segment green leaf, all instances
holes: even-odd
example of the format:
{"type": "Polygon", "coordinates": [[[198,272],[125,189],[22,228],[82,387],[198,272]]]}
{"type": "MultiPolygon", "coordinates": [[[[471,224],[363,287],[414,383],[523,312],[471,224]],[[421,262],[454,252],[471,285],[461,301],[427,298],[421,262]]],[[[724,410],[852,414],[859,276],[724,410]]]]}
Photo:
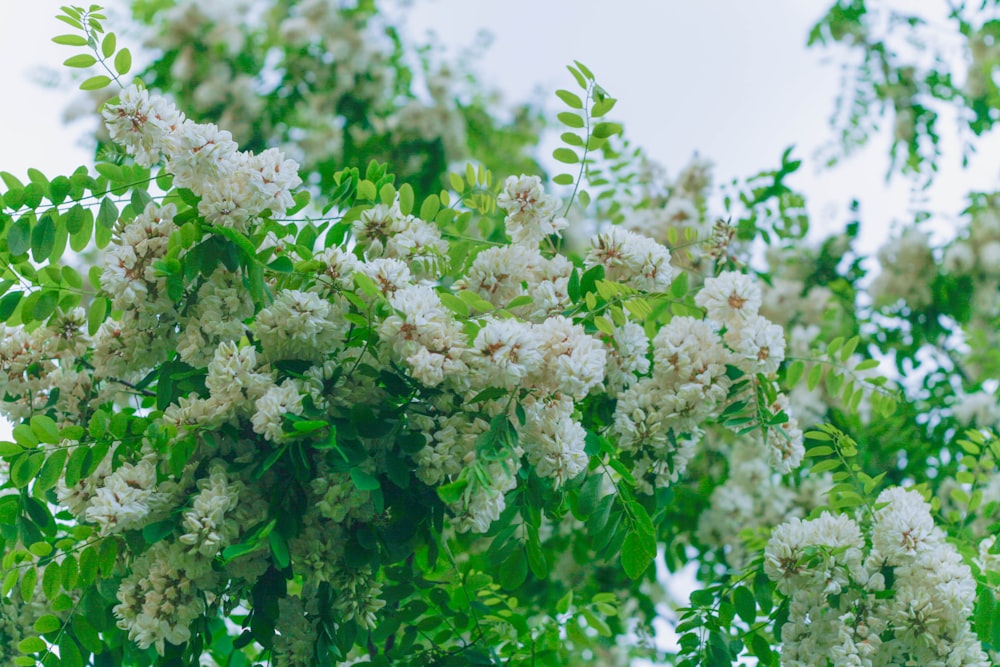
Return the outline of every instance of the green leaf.
{"type": "Polygon", "coordinates": [[[172,533],[176,525],[175,521],[167,519],[145,525],[142,529],[143,538],[148,545],[155,544],[172,533]]]}
{"type": "Polygon", "coordinates": [[[46,491],[54,487],[59,478],[63,475],[68,452],[65,448],[54,450],[45,461],[39,473],[32,491],[36,498],[46,491]]]}
{"type": "Polygon", "coordinates": [[[756,621],[757,611],[756,604],[753,593],[746,586],[738,586],[733,592],[733,603],[737,613],[744,622],[751,626],[756,621]]]}
{"type": "Polygon", "coordinates": [[[827,459],[816,462],[810,469],[812,474],[819,474],[825,472],[834,470],[840,467],[841,463],[839,459],[827,459]]]}
{"type": "Polygon", "coordinates": [[[106,319],[109,301],[105,298],[95,298],[88,311],[88,331],[89,335],[94,335],[106,319]]]}
{"type": "Polygon", "coordinates": [[[13,525],[16,519],[21,514],[21,506],[19,497],[16,493],[10,495],[0,496],[0,525],[13,525]]]}
{"type": "Polygon", "coordinates": [[[410,215],[413,209],[414,203],[414,194],[412,186],[408,184],[403,184],[399,190],[399,206],[400,212],[404,215],[410,215]]]}
{"type": "Polygon", "coordinates": [[[109,197],[105,197],[102,201],[98,213],[97,220],[97,224],[110,230],[114,227],[118,219],[118,210],[115,204],[109,197]]]}
{"type": "Polygon", "coordinates": [[[591,110],[591,116],[594,118],[599,118],[604,116],[613,109],[617,102],[616,98],[605,97],[596,101],[591,110]]]}
{"type": "Polygon", "coordinates": [[[31,243],[31,230],[32,214],[21,216],[12,226],[8,232],[7,239],[8,248],[12,256],[24,255],[28,250],[31,243]]]}
{"type": "Polygon", "coordinates": [[[715,601],[715,595],[711,590],[700,589],[692,592],[690,596],[690,602],[692,606],[707,608],[711,607],[715,601]]]}
{"type": "Polygon", "coordinates": [[[86,546],[80,554],[79,563],[79,573],[78,582],[81,588],[86,588],[96,580],[98,572],[98,556],[96,548],[92,546],[86,546]]]}
{"type": "Polygon", "coordinates": [[[555,183],[559,185],[573,185],[575,178],[572,174],[563,173],[555,176],[552,180],[555,183]]]}
{"type": "Polygon", "coordinates": [[[76,641],[70,633],[64,633],[59,642],[59,661],[60,667],[83,667],[84,663],[82,654],[76,641]]]}
{"type": "Polygon", "coordinates": [[[437,494],[442,501],[447,504],[456,504],[461,500],[465,490],[468,486],[468,481],[461,478],[457,480],[440,486],[436,490],[437,494]]]}
{"type": "Polygon", "coordinates": [[[59,564],[53,561],[46,566],[42,577],[42,589],[44,594],[47,599],[52,600],[56,597],[61,587],[62,582],[61,569],[59,564]]]}
{"type": "Polygon", "coordinates": [[[286,256],[280,256],[267,265],[269,270],[280,273],[292,273],[294,270],[294,265],[290,258],[286,256]]]}
{"type": "Polygon", "coordinates": [[[373,476],[369,473],[358,467],[350,468],[350,475],[352,480],[359,490],[366,491],[373,491],[380,488],[380,484],[377,478],[373,476]]]}
{"type": "Polygon", "coordinates": [[[578,114],[571,112],[562,112],[557,115],[557,119],[566,126],[573,129],[583,128],[585,125],[584,119],[578,114]]]}
{"type": "Polygon", "coordinates": [[[840,358],[841,362],[846,363],[856,350],[860,340],[858,336],[855,336],[847,340],[840,352],[840,358]]]}
{"type": "Polygon", "coordinates": [[[45,455],[40,451],[36,451],[31,453],[24,453],[13,462],[10,468],[10,481],[14,484],[15,488],[22,488],[26,487],[39,471],[45,460],[45,455]]]}
{"type": "Polygon", "coordinates": [[[588,608],[584,607],[580,611],[588,625],[601,636],[606,637],[612,636],[612,632],[607,623],[588,608]]]}
{"type": "Polygon", "coordinates": [[[45,651],[48,645],[40,637],[32,636],[21,640],[18,644],[18,651],[25,654],[28,654],[45,651]]]}
{"type": "Polygon", "coordinates": [[[132,59],[130,51],[126,48],[121,49],[115,57],[114,63],[115,69],[119,76],[124,76],[130,71],[132,63],[132,59]]]}
{"type": "Polygon", "coordinates": [[[112,54],[114,54],[116,47],[116,37],[114,33],[108,33],[102,42],[101,47],[101,51],[104,58],[110,58],[112,54]]]}
{"type": "Polygon", "coordinates": [[[592,131],[593,136],[600,138],[607,138],[621,133],[623,128],[620,123],[602,122],[595,125],[592,131]]]}
{"type": "Polygon", "coordinates": [[[517,588],[522,585],[527,577],[528,565],[524,550],[515,548],[501,564],[499,570],[499,582],[502,587],[507,590],[512,590],[517,588]]]}
{"type": "Polygon", "coordinates": [[[60,441],[59,429],[54,420],[44,415],[35,415],[30,418],[29,424],[32,431],[37,437],[40,442],[51,444],[58,444],[60,441]]]}
{"type": "Polygon", "coordinates": [[[538,536],[533,530],[529,535],[526,546],[526,550],[529,567],[536,578],[544,581],[548,574],[549,569],[547,560],[542,548],[538,536]]]}
{"type": "Polygon", "coordinates": [[[103,75],[99,75],[87,79],[79,85],[80,90],[89,91],[102,89],[110,85],[111,79],[107,76],[103,75]]]}
{"type": "Polygon", "coordinates": [[[434,220],[435,217],[440,209],[440,198],[436,195],[432,194],[425,199],[421,206],[419,218],[429,222],[434,220]]]}
{"type": "Polygon", "coordinates": [[[55,290],[44,290],[33,305],[32,312],[33,318],[37,321],[44,321],[54,313],[59,301],[59,292],[55,290]]]}
{"type": "Polygon", "coordinates": [[[821,365],[817,364],[811,369],[807,377],[807,387],[810,392],[816,389],[822,379],[823,373],[823,369],[821,365]]]}
{"type": "Polygon", "coordinates": [[[563,89],[559,89],[555,93],[568,107],[575,109],[582,109],[584,105],[580,97],[573,93],[563,89]]]}
{"type": "Polygon", "coordinates": [[[23,292],[15,291],[7,294],[0,298],[0,322],[5,322],[11,318],[23,296],[23,292]]]}
{"type": "Polygon", "coordinates": [[[95,654],[103,652],[104,646],[96,629],[91,622],[81,615],[76,615],[72,617],[71,625],[74,633],[82,646],[87,650],[95,654]]]}
{"type": "Polygon", "coordinates": [[[578,135],[572,132],[565,132],[560,135],[561,140],[566,144],[570,146],[578,147],[582,147],[585,145],[583,139],[578,135]]]}
{"type": "Polygon", "coordinates": [[[805,368],[804,362],[800,360],[796,360],[789,365],[786,372],[786,383],[789,388],[793,388],[801,378],[804,372],[805,368]]]}
{"type": "Polygon", "coordinates": [[[553,156],[557,161],[568,164],[573,164],[578,163],[580,159],[576,152],[568,148],[563,147],[553,150],[553,156]]]}
{"type": "Polygon", "coordinates": [[[57,44],[76,47],[87,46],[87,39],[81,35],[71,34],[67,34],[65,35],[60,35],[52,38],[52,41],[57,44]]]}
{"type": "Polygon", "coordinates": [[[590,81],[594,81],[595,77],[590,69],[579,61],[574,59],[574,63],[581,73],[590,81]]]}
{"type": "Polygon", "coordinates": [[[655,540],[651,549],[650,541],[638,533],[630,531],[626,536],[621,548],[621,562],[627,576],[631,579],[637,579],[643,575],[656,556],[655,540]]]}
{"type": "Polygon", "coordinates": [[[359,182],[357,188],[357,198],[361,200],[374,201],[377,193],[375,184],[369,180],[366,179],[359,182]]]}
{"type": "Polygon", "coordinates": [[[63,63],[64,66],[75,68],[87,68],[93,66],[97,61],[93,55],[87,54],[79,54],[66,59],[63,63]]]}
{"type": "Polygon", "coordinates": [[[467,303],[456,295],[446,292],[440,292],[438,295],[443,305],[462,318],[467,318],[469,315],[469,307],[467,303]]]}
{"type": "Polygon", "coordinates": [[[379,190],[379,201],[386,206],[392,206],[396,198],[396,190],[392,183],[385,183],[379,190]]]}
{"type": "Polygon", "coordinates": [[[567,68],[574,78],[580,87],[585,90],[588,88],[587,81],[585,77],[575,68],[572,66],[567,66],[567,68]]]}
{"type": "Polygon", "coordinates": [[[31,602],[34,596],[37,579],[37,569],[33,566],[29,566],[22,575],[20,591],[21,597],[24,602],[31,602]]]}
{"type": "Polygon", "coordinates": [[[36,620],[33,626],[36,633],[43,634],[59,630],[62,626],[62,622],[55,615],[49,614],[45,614],[36,620]]]}
{"type": "Polygon", "coordinates": [[[275,530],[270,533],[269,538],[269,544],[275,563],[279,569],[284,569],[288,567],[291,561],[287,542],[284,536],[279,532],[275,530]]]}
{"type": "Polygon", "coordinates": [[[880,365],[878,360],[874,359],[865,359],[856,365],[853,370],[859,372],[869,370],[877,367],[880,365]]]}

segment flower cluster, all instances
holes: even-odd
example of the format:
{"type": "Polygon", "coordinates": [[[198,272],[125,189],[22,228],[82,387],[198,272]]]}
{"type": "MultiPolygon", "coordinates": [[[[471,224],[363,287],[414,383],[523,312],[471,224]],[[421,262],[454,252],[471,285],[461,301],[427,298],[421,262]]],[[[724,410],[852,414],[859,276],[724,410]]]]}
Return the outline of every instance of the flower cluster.
{"type": "MultiPolygon", "coordinates": [[[[725,271],[719,277],[708,279],[695,297],[695,303],[707,311],[704,320],[686,316],[675,317],[658,332],[651,342],[653,350],[652,372],[648,377],[634,378],[620,394],[615,413],[614,430],[621,448],[634,452],[637,470],[647,492],[663,484],[674,482],[683,473],[697,443],[703,435],[700,425],[719,416],[731,394],[734,379],[728,369],[735,368],[739,373],[774,386],[772,376],[783,359],[785,343],[782,329],[759,315],[760,290],[747,275],[725,271]]],[[[793,417],[774,428],[767,429],[766,445],[769,461],[779,471],[786,472],[797,466],[803,455],[802,433],[793,417]]],[[[778,393],[768,407],[775,413],[787,412],[787,397],[778,393]]]]}
{"type": "MultiPolygon", "coordinates": [[[[119,221],[99,281],[115,319],[89,323],[95,334],[88,337],[82,313],[61,314],[33,332],[13,328],[0,346],[7,414],[20,419],[51,407],[65,424],[86,424],[57,446],[76,459],[98,442],[108,453],[79,475],[54,482],[56,497],[69,513],[101,539],[143,535],[123,542],[123,575],[116,583],[114,619],[136,645],[160,652],[189,640],[193,620],[265,595],[263,577],[296,576],[296,591],[275,600],[273,655],[292,664],[307,662],[317,628],[349,623],[368,631],[379,626],[385,574],[377,557],[362,560],[395,530],[404,549],[423,522],[413,507],[448,516],[444,531],[488,533],[526,482],[553,494],[573,493],[591,474],[593,443],[612,438],[606,449],[627,459],[639,491],[649,493],[678,481],[706,429],[728,405],[755,404],[750,430],[767,438],[758,454],[785,472],[801,458],[801,434],[774,382],[785,352],[782,331],[759,314],[761,294],[752,278],[728,271],[706,281],[683,314],[647,319],[648,299],[665,299],[678,272],[667,246],[621,226],[601,228],[577,262],[555,251],[567,222],[557,214],[561,202],[534,176],[509,177],[497,195],[496,238],[507,233],[508,243],[461,246],[453,268],[452,244],[436,223],[411,214],[402,194],[389,204],[356,199],[353,218],[325,236],[301,234],[280,222],[300,181],[294,163],[275,150],[242,153],[227,131],[186,119],[172,104],[133,85],[103,112],[111,135],[145,168],[161,163],[177,189],[119,221]]],[[[692,172],[687,187],[699,189],[704,178],[692,172]]]]}
{"type": "Polygon", "coordinates": [[[880,493],[870,520],[861,524],[846,515],[824,514],[807,522],[796,518],[775,528],[765,550],[764,570],[791,602],[788,622],[782,627],[782,665],[835,664],[869,667],[874,665],[905,664],[984,666],[990,664],[969,624],[976,593],[976,582],[956,549],[934,523],[929,506],[917,492],[895,487],[880,493]]]}

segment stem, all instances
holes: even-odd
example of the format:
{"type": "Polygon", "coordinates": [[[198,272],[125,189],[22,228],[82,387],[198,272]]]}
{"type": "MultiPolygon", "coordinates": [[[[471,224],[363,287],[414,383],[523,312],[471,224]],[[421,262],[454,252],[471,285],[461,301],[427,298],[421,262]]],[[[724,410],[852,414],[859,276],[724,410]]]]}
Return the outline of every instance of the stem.
{"type": "MultiPolygon", "coordinates": [[[[589,151],[591,118],[585,102],[583,107],[585,127],[584,150],[583,155],[580,161],[580,166],[577,177],[574,183],[574,189],[562,217],[568,215],[579,189],[580,182],[584,176],[589,151]]],[[[588,85],[585,98],[588,102],[591,99],[595,83],[592,80],[588,85]]]]}

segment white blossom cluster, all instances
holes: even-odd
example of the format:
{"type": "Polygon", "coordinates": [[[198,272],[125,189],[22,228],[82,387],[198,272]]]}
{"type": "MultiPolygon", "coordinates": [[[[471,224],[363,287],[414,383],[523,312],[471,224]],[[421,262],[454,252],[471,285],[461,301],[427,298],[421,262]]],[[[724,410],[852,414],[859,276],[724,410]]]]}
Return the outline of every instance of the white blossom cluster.
{"type": "MultiPolygon", "coordinates": [[[[716,278],[708,279],[694,302],[706,310],[707,318],[675,317],[656,334],[652,341],[653,363],[651,376],[634,379],[620,394],[615,414],[614,430],[621,448],[635,452],[637,470],[645,481],[649,472],[653,481],[642,482],[647,492],[658,486],[676,481],[684,471],[702,434],[699,425],[717,417],[725,406],[733,382],[726,368],[732,365],[751,377],[773,375],[784,357],[785,345],[783,331],[758,313],[761,302],[760,290],[748,276],[735,272],[725,272],[716,278]]],[[[768,459],[779,472],[787,472],[798,465],[804,453],[802,434],[795,419],[791,418],[766,432],[768,459]]],[[[771,408],[775,413],[788,412],[788,398],[779,393],[771,408]]]]}
{"type": "MultiPolygon", "coordinates": [[[[639,183],[643,187],[642,198],[649,204],[639,208],[633,208],[627,212],[622,225],[627,229],[664,244],[669,243],[674,232],[682,242],[689,237],[704,240],[708,235],[710,226],[704,210],[708,192],[712,184],[712,162],[695,155],[672,181],[655,165],[645,161],[639,174],[639,183]]],[[[689,248],[689,252],[696,252],[695,248],[689,248]]]]}
{"type": "Polygon", "coordinates": [[[83,355],[91,340],[86,331],[86,313],[81,307],[65,312],[57,312],[47,325],[39,327],[30,332],[21,327],[0,326],[0,395],[4,400],[0,402],[0,415],[13,423],[17,423],[44,408],[52,410],[59,425],[71,425],[89,402],[93,383],[91,375],[79,369],[77,362],[83,355]]]}
{"type": "Polygon", "coordinates": [[[880,272],[871,285],[870,292],[876,306],[891,306],[901,301],[912,310],[921,310],[932,302],[931,283],[925,278],[934,268],[934,259],[929,244],[929,235],[914,228],[908,228],[898,237],[889,240],[878,252],[880,272]]]}
{"type": "Polygon", "coordinates": [[[275,217],[280,217],[294,204],[290,191],[301,184],[296,162],[285,159],[278,149],[269,149],[259,154],[240,152],[230,133],[213,124],[199,123],[184,118],[172,103],[132,84],[121,92],[118,102],[107,106],[103,114],[113,140],[124,146],[140,165],[149,167],[163,159],[176,187],[188,188],[201,198],[199,211],[210,223],[246,232],[250,224],[267,209],[275,217]]]}
{"type": "Polygon", "coordinates": [[[697,539],[707,546],[722,549],[726,563],[736,570],[747,566],[753,554],[747,550],[741,533],[749,529],[773,528],[793,517],[802,518],[826,502],[826,493],[834,485],[829,475],[810,475],[798,481],[797,485],[788,485],[766,462],[760,443],[737,442],[726,455],[729,473],[725,482],[712,490],[707,509],[698,518],[697,539]]]}
{"type": "MultiPolygon", "coordinates": [[[[378,14],[348,4],[326,0],[305,0],[263,11],[258,3],[182,0],[157,14],[145,45],[168,56],[171,80],[184,84],[185,103],[195,113],[216,116],[218,124],[229,129],[242,143],[252,137],[272,145],[280,145],[310,172],[344,161],[348,147],[381,140],[406,145],[416,142],[441,143],[448,162],[467,154],[466,122],[456,101],[460,80],[441,65],[428,70],[417,83],[423,83],[427,94],[410,93],[402,102],[395,61],[397,44],[386,21],[378,14]],[[271,119],[264,106],[267,94],[293,87],[297,102],[283,110],[278,119],[271,119]],[[249,41],[267,55],[262,71],[247,71],[239,56],[249,41]],[[365,108],[366,122],[355,122],[344,106],[365,108]],[[217,58],[203,59],[205,51],[217,54],[217,58]]],[[[412,163],[399,166],[415,172],[424,167],[422,151],[410,150],[404,159],[412,163]]]]}
{"type": "Polygon", "coordinates": [[[814,520],[793,519],[775,528],[765,550],[764,570],[791,602],[788,621],[782,628],[782,665],[846,665],[860,667],[917,664],[938,667],[983,667],[990,664],[969,624],[977,588],[969,567],[933,521],[929,506],[917,492],[895,487],[880,493],[870,522],[825,512],[814,520]]]}
{"type": "MultiPolygon", "coordinates": [[[[532,474],[558,491],[587,474],[590,459],[583,406],[591,399],[618,399],[607,436],[628,455],[643,493],[677,481],[696,450],[705,424],[759,383],[771,383],[785,352],[781,330],[759,315],[761,293],[749,277],[729,272],[707,281],[695,300],[706,316],[675,316],[653,335],[637,321],[618,321],[601,332],[570,297],[574,263],[553,251],[567,221],[558,215],[559,201],[533,176],[510,177],[497,198],[510,243],[479,251],[453,281],[438,280],[450,248],[435,224],[401,212],[400,204],[371,206],[351,225],[351,238],[314,252],[268,218],[283,216],[299,183],[295,164],[273,149],[257,155],[242,152],[226,131],[186,119],[164,99],[132,86],[104,111],[110,134],[143,166],[161,163],[178,186],[194,192],[204,240],[239,235],[265,257],[293,259],[295,272],[286,278],[267,274],[262,300],[250,297],[251,267],[217,266],[182,277],[182,290],[169,289],[161,259],[191,257],[175,241],[191,231],[193,211],[180,215],[175,204],[149,204],[132,219],[119,224],[101,276],[101,290],[116,312],[88,338],[82,311],[59,315],[33,332],[12,328],[0,343],[0,379],[7,415],[21,420],[51,401],[64,424],[88,423],[95,410],[131,399],[150,415],[145,433],[120,433],[94,471],[72,484],[56,483],[57,500],[79,521],[103,537],[173,525],[142,553],[126,552],[114,613],[119,625],[142,649],[186,642],[194,618],[240,601],[283,551],[302,581],[301,591],[280,603],[298,614],[283,620],[273,654],[294,665],[304,660],[317,627],[319,584],[329,584],[334,616],[373,629],[383,606],[379,571],[350,563],[344,547],[360,527],[391,520],[380,485],[390,483],[392,465],[445,492],[450,530],[486,533],[508,505],[506,495],[532,474]],[[289,482],[261,462],[285,465],[295,456],[297,510],[292,534],[275,532],[231,558],[226,549],[275,528],[274,505],[289,482]],[[753,381],[732,397],[731,366],[753,381]],[[394,445],[404,435],[424,445],[401,453],[394,445]],[[342,438],[329,426],[339,423],[357,431],[342,438]],[[357,445],[353,461],[340,447],[357,445]],[[178,466],[175,452],[190,452],[178,466]]],[[[677,271],[664,244],[614,225],[593,236],[581,271],[603,266],[604,280],[630,296],[666,293],[677,271]]],[[[768,430],[767,455],[784,472],[801,458],[801,433],[791,418],[768,430]]],[[[84,437],[59,444],[71,452],[90,444],[84,437]]],[[[772,392],[774,412],[787,412],[787,399],[772,392]]]]}

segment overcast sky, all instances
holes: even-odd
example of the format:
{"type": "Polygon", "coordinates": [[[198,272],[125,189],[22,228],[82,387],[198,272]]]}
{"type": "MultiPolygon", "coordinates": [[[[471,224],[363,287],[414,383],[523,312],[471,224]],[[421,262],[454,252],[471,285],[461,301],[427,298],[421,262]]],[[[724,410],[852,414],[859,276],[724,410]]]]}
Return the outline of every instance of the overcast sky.
{"type": "MultiPolygon", "coordinates": [[[[492,42],[474,68],[511,100],[546,99],[556,102],[551,91],[573,85],[564,65],[578,59],[590,67],[608,92],[619,99],[613,116],[624,123],[628,136],[675,175],[695,151],[717,163],[717,183],[776,166],[783,148],[796,144],[796,155],[807,159],[802,172],[792,183],[808,194],[814,227],[830,231],[842,225],[852,196],[863,202],[865,246],[873,251],[884,239],[893,222],[905,220],[912,199],[910,182],[901,178],[885,183],[887,136],[835,170],[819,170],[810,158],[833,135],[827,124],[837,91],[843,55],[805,49],[806,34],[832,0],[702,0],[695,2],[676,0],[497,0],[414,0],[406,22],[407,33],[421,40],[431,31],[454,56],[475,43],[483,28],[494,34],[492,42]]],[[[39,85],[73,50],[52,44],[50,38],[66,27],[53,18],[60,3],[52,0],[0,0],[0,74],[5,102],[0,108],[0,168],[21,175],[31,165],[50,175],[70,171],[90,157],[78,143],[86,127],[60,128],[63,111],[77,93],[64,89],[46,89],[39,85]]],[[[958,152],[947,145],[942,174],[928,196],[932,210],[957,212],[968,189],[996,187],[996,164],[980,157],[969,172],[961,173],[958,152]]],[[[1000,143],[994,136],[980,154],[995,155],[1000,143]]],[[[111,22],[108,29],[123,32],[111,22]]]]}

